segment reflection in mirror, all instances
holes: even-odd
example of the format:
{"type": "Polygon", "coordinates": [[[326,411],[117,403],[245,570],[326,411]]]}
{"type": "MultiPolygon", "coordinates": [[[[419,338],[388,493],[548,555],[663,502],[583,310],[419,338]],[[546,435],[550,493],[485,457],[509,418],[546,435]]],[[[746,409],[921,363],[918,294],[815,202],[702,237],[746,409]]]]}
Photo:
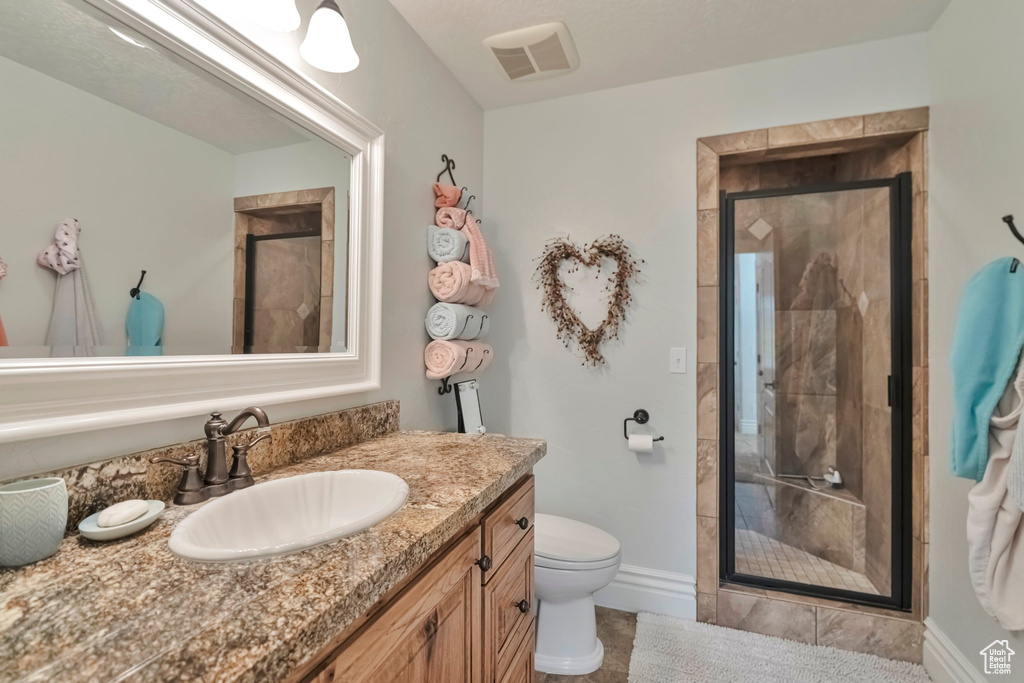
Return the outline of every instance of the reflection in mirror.
{"type": "Polygon", "coordinates": [[[323,352],[345,351],[350,157],[346,153],[78,0],[0,0],[0,86],[5,94],[0,112],[0,258],[7,264],[0,291],[0,358],[323,352]]]}

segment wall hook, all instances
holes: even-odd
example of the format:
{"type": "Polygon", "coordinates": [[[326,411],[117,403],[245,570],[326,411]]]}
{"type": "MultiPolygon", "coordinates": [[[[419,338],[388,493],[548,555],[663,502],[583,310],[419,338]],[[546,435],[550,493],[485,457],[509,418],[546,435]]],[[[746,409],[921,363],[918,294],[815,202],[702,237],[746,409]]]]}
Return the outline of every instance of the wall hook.
{"type": "Polygon", "coordinates": [[[449,379],[450,378],[446,377],[441,379],[442,386],[438,388],[438,394],[443,396],[452,392],[454,387],[449,383],[449,379]]]}
{"type": "Polygon", "coordinates": [[[445,164],[445,168],[440,171],[436,177],[436,181],[439,182],[443,174],[447,172],[453,186],[457,185],[452,172],[456,167],[454,160],[449,158],[447,154],[442,154],[442,160],[445,164]]]}
{"type": "Polygon", "coordinates": [[[130,290],[130,296],[136,299],[140,299],[140,289],[147,272],[146,270],[142,270],[140,278],[136,286],[130,290]]]}
{"type": "MultiPolygon", "coordinates": [[[[1024,243],[1024,238],[1018,230],[1014,222],[1014,216],[1010,214],[1003,217],[1002,219],[1008,226],[1015,238],[1022,243],[1024,243]]],[[[1018,259],[1014,258],[1009,271],[1014,274],[1017,270],[1020,263],[1018,259]]]]}
{"type": "MultiPolygon", "coordinates": [[[[650,418],[649,413],[643,409],[637,409],[634,413],[633,417],[624,419],[623,428],[624,437],[628,440],[629,436],[627,432],[627,423],[630,421],[634,421],[638,424],[646,424],[650,418]]],[[[664,436],[660,436],[652,440],[656,442],[664,440],[664,436]]]]}

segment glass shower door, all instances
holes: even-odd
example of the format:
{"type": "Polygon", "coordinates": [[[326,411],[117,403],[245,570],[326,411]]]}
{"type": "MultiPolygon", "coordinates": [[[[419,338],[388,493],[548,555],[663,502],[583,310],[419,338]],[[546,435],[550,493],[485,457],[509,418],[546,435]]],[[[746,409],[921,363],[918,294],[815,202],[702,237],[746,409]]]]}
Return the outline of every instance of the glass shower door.
{"type": "Polygon", "coordinates": [[[725,480],[723,578],[730,581],[903,608],[909,599],[910,544],[909,475],[909,367],[909,209],[903,210],[910,174],[891,179],[726,195],[722,220],[724,300],[734,309],[723,316],[723,357],[733,357],[733,364],[723,364],[722,436],[725,480]]]}
{"type": "Polygon", "coordinates": [[[322,239],[319,231],[260,235],[248,235],[246,245],[246,273],[244,338],[246,353],[276,353],[317,352],[320,345],[322,239]]]}

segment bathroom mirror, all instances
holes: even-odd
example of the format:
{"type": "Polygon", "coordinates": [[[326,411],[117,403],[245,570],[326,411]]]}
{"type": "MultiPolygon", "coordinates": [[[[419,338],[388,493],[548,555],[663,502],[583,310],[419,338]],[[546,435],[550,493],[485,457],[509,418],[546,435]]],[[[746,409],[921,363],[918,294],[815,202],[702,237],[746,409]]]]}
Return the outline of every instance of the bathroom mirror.
{"type": "Polygon", "coordinates": [[[88,356],[338,352],[345,350],[349,187],[351,155],[249,96],[184,61],[125,25],[79,1],[0,2],[0,87],[6,95],[0,118],[0,195],[7,212],[0,248],[8,273],[0,283],[0,313],[8,344],[0,347],[0,358],[88,356]]]}
{"type": "Polygon", "coordinates": [[[375,388],[378,384],[382,132],[324,89],[288,67],[200,7],[184,0],[0,0],[0,200],[5,215],[0,230],[0,256],[7,272],[0,282],[0,441],[140,421],[201,412],[207,404],[222,410],[260,400],[297,400],[375,388]]]}

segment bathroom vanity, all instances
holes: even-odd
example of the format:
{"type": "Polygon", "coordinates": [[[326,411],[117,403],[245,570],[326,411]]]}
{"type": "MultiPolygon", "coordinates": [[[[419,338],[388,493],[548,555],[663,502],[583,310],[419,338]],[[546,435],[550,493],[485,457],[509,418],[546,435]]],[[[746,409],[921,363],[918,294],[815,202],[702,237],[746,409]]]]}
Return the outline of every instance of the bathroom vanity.
{"type": "MultiPolygon", "coordinates": [[[[541,440],[426,432],[397,432],[397,404],[387,403],[272,426],[274,439],[252,449],[256,483],[315,472],[361,469],[391,472],[409,483],[409,500],[394,515],[361,533],[285,556],[242,562],[197,562],[177,557],[167,545],[175,525],[209,503],[170,507],[153,527],[118,542],[94,543],[69,534],[57,554],[32,566],[0,572],[0,671],[15,677],[57,680],[218,680],[361,681],[366,680],[461,681],[532,681],[536,604],[533,585],[533,467],[547,450],[541,440]]],[[[59,473],[69,484],[72,518],[79,518],[130,491],[149,497],[176,487],[178,470],[172,465],[147,465],[155,450],[59,473]]],[[[179,454],[204,446],[199,440],[161,450],[179,454]]]]}
{"type": "Polygon", "coordinates": [[[421,569],[335,638],[341,645],[327,647],[289,678],[294,681],[374,681],[378,680],[532,682],[536,605],[533,577],[533,546],[534,488],[532,474],[520,480],[462,533],[458,534],[421,569]]]}

